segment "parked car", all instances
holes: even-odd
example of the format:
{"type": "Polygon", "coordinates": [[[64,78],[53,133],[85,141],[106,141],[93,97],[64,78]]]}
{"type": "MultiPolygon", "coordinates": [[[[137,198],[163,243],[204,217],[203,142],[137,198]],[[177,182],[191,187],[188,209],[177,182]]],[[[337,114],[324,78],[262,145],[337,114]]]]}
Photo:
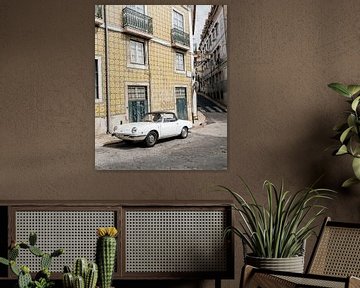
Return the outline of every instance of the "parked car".
{"type": "Polygon", "coordinates": [[[114,127],[114,131],[112,135],[124,141],[129,141],[133,142],[144,141],[147,147],[151,147],[156,144],[157,140],[172,137],[178,136],[181,138],[187,138],[189,131],[192,127],[192,123],[190,121],[178,119],[174,112],[152,112],[144,115],[144,117],[138,122],[130,123],[117,126],[114,127]]]}

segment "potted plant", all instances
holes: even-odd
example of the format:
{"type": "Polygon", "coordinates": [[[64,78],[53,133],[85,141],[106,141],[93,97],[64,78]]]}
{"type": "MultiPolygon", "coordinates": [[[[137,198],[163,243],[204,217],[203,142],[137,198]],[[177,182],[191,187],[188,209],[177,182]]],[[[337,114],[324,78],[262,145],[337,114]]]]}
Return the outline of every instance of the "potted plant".
{"type": "Polygon", "coordinates": [[[64,272],[62,278],[63,288],[95,288],[97,283],[98,275],[98,268],[96,263],[90,262],[85,258],[77,258],[74,264],[73,272],[69,266],[64,266],[64,272]]]}
{"type": "Polygon", "coordinates": [[[298,272],[302,273],[304,268],[304,248],[305,242],[314,232],[316,226],[314,222],[318,217],[324,213],[326,207],[318,204],[318,200],[325,199],[331,199],[331,195],[334,191],[327,189],[315,189],[311,187],[302,189],[295,193],[285,190],[282,182],[280,189],[267,180],[263,183],[267,194],[267,202],[265,206],[260,204],[256,199],[253,192],[243,180],[242,181],[252,201],[246,201],[241,195],[226,187],[220,186],[230,193],[236,201],[233,207],[240,217],[239,227],[230,227],[225,230],[226,234],[232,232],[242,240],[244,247],[249,248],[244,250],[245,263],[256,267],[274,270],[283,271],[298,272]],[[250,253],[246,252],[250,249],[250,253]]]}
{"type": "Polygon", "coordinates": [[[346,112],[347,116],[346,122],[337,125],[334,129],[337,133],[336,138],[338,138],[340,143],[337,148],[334,152],[334,155],[344,155],[349,154],[352,158],[352,166],[354,174],[354,177],[352,177],[343,182],[342,186],[345,187],[360,183],[360,111],[359,107],[360,95],[360,85],[346,85],[339,83],[332,83],[327,86],[339,94],[347,98],[347,102],[351,105],[350,110],[346,112]]]}
{"type": "Polygon", "coordinates": [[[63,249],[58,249],[50,253],[46,253],[41,250],[36,244],[37,240],[37,235],[34,233],[30,233],[29,239],[29,243],[21,242],[18,243],[12,242],[8,252],[8,259],[0,257],[0,263],[5,265],[10,266],[11,271],[18,277],[18,288],[49,288],[54,286],[54,282],[50,280],[51,273],[49,269],[53,258],[62,255],[64,251],[63,249]],[[20,249],[28,250],[32,254],[40,258],[40,264],[41,270],[36,274],[33,280],[30,272],[30,268],[25,265],[19,265],[16,261],[19,255],[20,249]]]}
{"type": "Polygon", "coordinates": [[[116,249],[117,243],[116,239],[118,232],[115,227],[101,227],[97,229],[97,236],[98,236],[96,248],[96,261],[98,266],[99,274],[99,288],[111,288],[112,276],[114,271],[114,267],[116,258],[116,249]]]}

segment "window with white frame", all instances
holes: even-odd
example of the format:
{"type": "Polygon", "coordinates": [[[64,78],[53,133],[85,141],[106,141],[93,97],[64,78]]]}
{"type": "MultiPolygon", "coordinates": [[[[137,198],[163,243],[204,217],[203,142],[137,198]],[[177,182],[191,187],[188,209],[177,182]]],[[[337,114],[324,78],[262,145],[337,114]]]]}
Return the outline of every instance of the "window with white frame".
{"type": "Polygon", "coordinates": [[[175,87],[175,95],[177,99],[180,98],[186,98],[186,88],[184,87],[175,87]]]}
{"type": "Polygon", "coordinates": [[[128,97],[130,101],[133,100],[146,100],[147,98],[147,87],[145,86],[128,86],[128,97]]]}
{"type": "Polygon", "coordinates": [[[95,100],[97,101],[101,101],[102,97],[102,88],[101,65],[101,58],[99,57],[95,57],[95,100]]]}
{"type": "Polygon", "coordinates": [[[184,31],[184,22],[183,15],[178,12],[173,10],[173,28],[175,28],[179,30],[184,31]]]}
{"type": "Polygon", "coordinates": [[[184,71],[185,70],[185,66],[184,55],[183,53],[176,52],[176,70],[180,71],[184,71]]]}
{"type": "Polygon", "coordinates": [[[128,5],[126,6],[133,10],[143,14],[145,14],[145,5],[128,5]]]}
{"type": "Polygon", "coordinates": [[[138,41],[134,40],[130,40],[130,63],[134,64],[145,65],[145,43],[143,42],[138,41]]]}

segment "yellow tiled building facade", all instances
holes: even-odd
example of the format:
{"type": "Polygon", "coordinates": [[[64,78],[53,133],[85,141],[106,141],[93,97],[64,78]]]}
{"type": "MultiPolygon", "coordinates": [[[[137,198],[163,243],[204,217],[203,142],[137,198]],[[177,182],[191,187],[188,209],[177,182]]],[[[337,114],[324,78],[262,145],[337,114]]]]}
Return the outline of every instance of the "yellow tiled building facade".
{"type": "Polygon", "coordinates": [[[95,5],[95,125],[96,133],[111,132],[114,126],[119,124],[138,121],[144,113],[152,111],[174,111],[179,118],[191,120],[192,114],[192,61],[190,45],[191,25],[192,21],[190,7],[186,5],[95,5]]]}

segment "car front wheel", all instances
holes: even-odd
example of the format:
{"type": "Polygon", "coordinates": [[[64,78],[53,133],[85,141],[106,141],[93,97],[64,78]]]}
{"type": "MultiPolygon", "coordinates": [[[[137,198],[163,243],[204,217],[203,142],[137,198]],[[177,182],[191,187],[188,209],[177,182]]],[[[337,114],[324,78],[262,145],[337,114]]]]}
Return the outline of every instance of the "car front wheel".
{"type": "Polygon", "coordinates": [[[147,147],[151,147],[155,145],[156,142],[158,137],[156,132],[154,131],[153,131],[149,132],[149,133],[145,139],[145,143],[147,147]]]}
{"type": "Polygon", "coordinates": [[[183,127],[181,131],[180,138],[184,139],[187,138],[188,134],[188,128],[187,127],[183,127]]]}

